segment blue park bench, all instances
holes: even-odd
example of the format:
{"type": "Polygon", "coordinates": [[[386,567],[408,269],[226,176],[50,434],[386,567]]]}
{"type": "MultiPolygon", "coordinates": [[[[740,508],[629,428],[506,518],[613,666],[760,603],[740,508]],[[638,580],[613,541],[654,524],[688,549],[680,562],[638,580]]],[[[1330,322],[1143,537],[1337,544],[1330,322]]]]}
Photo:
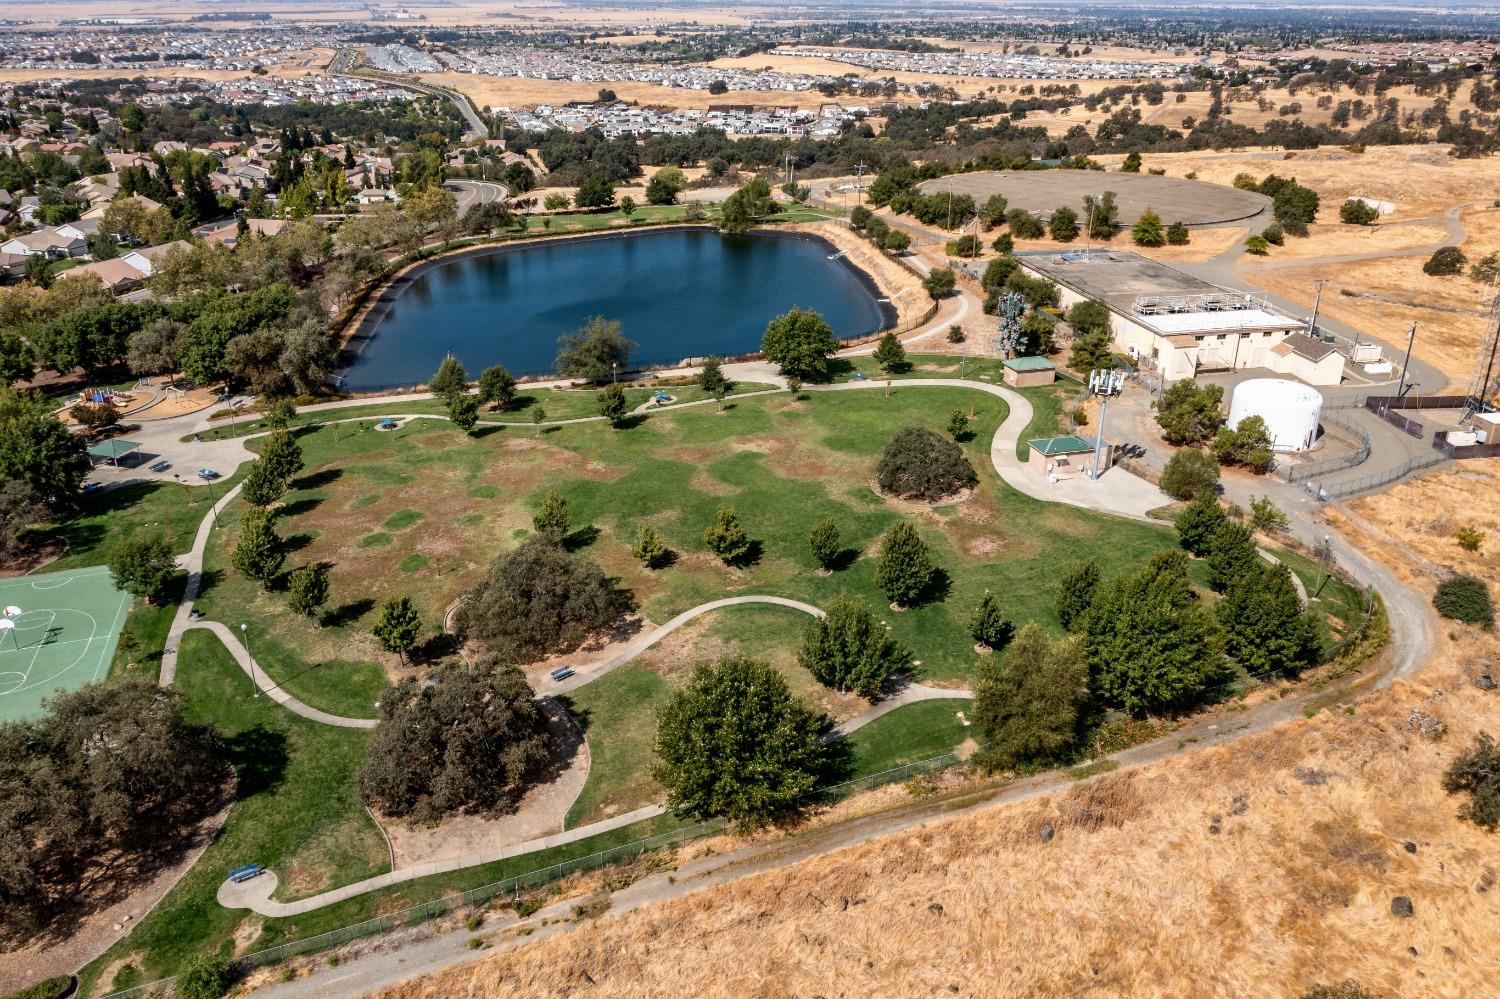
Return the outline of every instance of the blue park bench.
{"type": "Polygon", "coordinates": [[[228,877],[231,882],[236,883],[241,883],[257,877],[263,872],[263,868],[258,863],[253,863],[230,870],[228,877]]]}
{"type": "Polygon", "coordinates": [[[573,668],[565,665],[551,671],[550,676],[554,682],[559,682],[572,676],[575,672],[573,668]]]}

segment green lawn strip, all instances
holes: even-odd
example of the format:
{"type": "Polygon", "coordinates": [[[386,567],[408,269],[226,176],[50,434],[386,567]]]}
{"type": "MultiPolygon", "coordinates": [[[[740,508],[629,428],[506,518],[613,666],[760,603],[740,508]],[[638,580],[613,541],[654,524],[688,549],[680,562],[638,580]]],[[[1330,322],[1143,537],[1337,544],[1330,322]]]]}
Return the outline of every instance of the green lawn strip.
{"type": "Polygon", "coordinates": [[[918,702],[900,707],[860,728],[847,737],[854,756],[854,777],[869,776],[952,751],[978,731],[962,724],[955,715],[961,711],[969,715],[972,700],[956,698],[918,702]]]}
{"type": "MultiPolygon", "coordinates": [[[[597,416],[597,389],[580,389],[527,388],[521,385],[515,405],[504,411],[482,408],[480,414],[481,421],[524,425],[532,424],[532,407],[541,405],[549,422],[597,416]]],[[[365,420],[377,421],[381,417],[420,414],[443,416],[447,410],[442,400],[430,399],[306,410],[298,412],[289,425],[296,427],[321,425],[334,421],[365,420]]],[[[269,432],[270,428],[258,414],[253,419],[248,417],[218,425],[198,436],[205,440],[217,440],[269,432]]],[[[679,402],[694,402],[709,398],[697,385],[682,386],[662,385],[679,402]]],[[[627,406],[632,409],[650,400],[656,388],[630,385],[625,388],[627,406]]],[[[745,382],[733,385],[730,396],[771,389],[769,384],[745,382]]]]}
{"type": "Polygon", "coordinates": [[[230,743],[239,773],[238,797],[224,826],[200,860],[133,931],[83,970],[81,994],[88,994],[102,967],[132,952],[143,951],[139,966],[146,981],[179,972],[196,952],[229,946],[236,927],[245,919],[261,920],[247,911],[224,909],[216,900],[217,889],[230,869],[253,861],[276,870],[280,878],[279,898],[292,898],[369,877],[389,869],[384,839],[357,800],[355,776],[364,756],[369,733],[321,725],[298,717],[266,698],[251,698],[242,672],[215,636],[192,630],[182,638],[177,686],[186,694],[189,718],[214,725],[230,743]]]}
{"type": "Polygon", "coordinates": [[[657,714],[670,698],[674,686],[649,669],[633,664],[619,668],[573,692],[569,697],[570,710],[583,728],[589,745],[590,767],[587,783],[567,814],[564,828],[571,828],[640,807],[658,796],[661,788],[649,775],[655,761],[653,750],[657,714]]]}
{"type": "Polygon", "coordinates": [[[111,548],[122,538],[154,533],[167,537],[177,554],[188,552],[201,520],[208,515],[213,501],[222,497],[241,477],[240,471],[230,476],[227,469],[219,470],[227,476],[211,484],[199,484],[195,469],[183,469],[178,473],[196,483],[190,487],[174,482],[133,483],[78,498],[78,511],[55,530],[67,540],[69,547],[62,557],[48,566],[47,572],[106,564],[111,548]]]}
{"type": "Polygon", "coordinates": [[[265,919],[262,933],[247,949],[253,951],[262,950],[280,943],[300,940],[402,909],[518,876],[536,873],[557,875],[546,869],[694,824],[695,820],[668,813],[570,843],[448,873],[416,879],[388,889],[367,893],[299,916],[283,919],[265,919]]]}
{"type": "Polygon", "coordinates": [[[1321,564],[1301,553],[1290,549],[1272,546],[1267,549],[1296,574],[1307,591],[1309,609],[1313,611],[1324,643],[1329,644],[1346,636],[1365,619],[1365,596],[1363,590],[1350,584],[1340,574],[1327,572],[1321,564]],[[1329,616],[1337,623],[1328,621],[1329,616]]]}
{"type": "Polygon", "coordinates": [[[565,827],[572,828],[636,809],[660,798],[662,789],[649,775],[656,761],[653,751],[658,712],[675,690],[685,683],[699,659],[739,654],[769,661],[785,674],[794,694],[815,708],[826,689],[796,663],[796,649],[809,616],[792,608],[751,604],[724,608],[700,618],[703,654],[682,658],[679,645],[666,655],[655,645],[637,660],[585,685],[569,695],[570,709],[583,728],[589,745],[590,765],[587,783],[569,812],[565,827]]]}
{"type": "Polygon", "coordinates": [[[132,598],[109,672],[110,679],[126,678],[145,679],[155,683],[159,677],[161,657],[169,630],[186,582],[186,572],[173,575],[161,604],[149,604],[140,598],[132,598]]]}

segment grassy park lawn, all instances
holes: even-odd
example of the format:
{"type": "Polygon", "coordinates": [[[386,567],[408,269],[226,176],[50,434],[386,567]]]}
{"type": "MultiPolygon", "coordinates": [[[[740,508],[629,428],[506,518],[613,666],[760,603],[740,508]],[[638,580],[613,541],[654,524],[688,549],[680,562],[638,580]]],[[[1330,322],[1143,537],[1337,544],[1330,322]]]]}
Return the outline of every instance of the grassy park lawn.
{"type": "Polygon", "coordinates": [[[444,610],[478,578],[495,555],[530,530],[531,515],[548,488],[567,497],[576,529],[575,542],[634,592],[642,615],[654,623],[725,594],[756,593],[799,598],[821,607],[843,590],[869,601],[910,647],[928,681],[966,683],[973,655],[964,624],[983,591],[992,590],[1011,619],[1057,625],[1052,606],[1060,566],[1094,557],[1109,574],[1126,571],[1175,540],[1170,530],[1032,500],[999,483],[988,463],[988,444],[1007,407],[994,397],[958,389],[897,387],[891,391],[745,397],[720,413],[708,408],[656,413],[619,431],[595,422],[548,429],[492,428],[471,439],[440,422],[417,421],[397,434],[323,427],[300,434],[308,469],[288,496],[279,528],[294,549],[285,566],[321,561],[332,564],[332,621],[316,633],[286,613],[283,593],[262,593],[225,567],[235,533],[233,509],[209,548],[203,610],[216,620],[249,624],[252,648],[278,681],[325,661],[287,689],[323,710],[369,716],[383,678],[368,630],[378,603],[389,596],[410,595],[435,636],[444,610]],[[912,423],[941,428],[955,407],[974,413],[974,434],[964,445],[982,481],[968,502],[939,508],[897,506],[870,487],[878,455],[895,431],[912,423]],[[892,613],[874,583],[874,549],[882,532],[904,516],[915,519],[945,574],[927,603],[892,613]],[[733,505],[757,547],[748,565],[727,568],[703,548],[701,532],[721,504],[733,505]],[[838,521],[849,554],[844,569],[818,576],[806,540],[812,525],[826,516],[838,521]],[[674,566],[648,573],[629,556],[637,523],[655,524],[677,555],[674,566]]]}
{"type": "Polygon", "coordinates": [[[140,969],[147,982],[181,969],[196,952],[228,944],[238,925],[258,916],[221,907],[214,896],[228,869],[253,861],[275,869],[280,877],[279,898],[296,898],[388,870],[387,851],[380,834],[357,800],[355,778],[369,737],[367,732],[330,727],[299,718],[267,699],[252,699],[243,673],[216,638],[204,631],[191,631],[183,637],[177,686],[187,694],[189,719],[214,725],[228,742],[240,776],[235,803],[221,831],[199,861],[135,930],[91,965],[95,970],[130,952],[144,951],[140,969]]]}
{"type": "Polygon", "coordinates": [[[961,712],[968,716],[972,702],[968,699],[939,699],[908,704],[874,720],[847,736],[854,754],[854,776],[872,775],[951,752],[975,734],[976,730],[964,725],[957,716],[961,712]]]}
{"type": "Polygon", "coordinates": [[[168,632],[186,583],[186,573],[177,573],[173,578],[161,603],[149,604],[140,598],[132,599],[110,669],[110,678],[128,677],[156,682],[160,673],[160,663],[168,632]]]}
{"type": "MultiPolygon", "coordinates": [[[[597,417],[597,389],[521,388],[515,404],[505,411],[482,408],[479,416],[483,424],[496,423],[532,425],[534,407],[541,406],[548,422],[597,417]]],[[[332,407],[300,411],[290,423],[292,427],[319,425],[332,421],[354,421],[412,414],[445,416],[445,405],[440,399],[419,400],[332,407]]],[[[223,423],[200,435],[204,440],[216,440],[269,432],[270,426],[256,413],[223,423]]],[[[679,403],[700,402],[710,398],[698,385],[678,386],[662,385],[679,403]]],[[[627,405],[631,410],[649,401],[657,386],[633,385],[624,388],[627,405]]],[[[749,382],[736,382],[730,392],[730,396],[771,389],[771,385],[749,382]]]]}
{"type": "Polygon", "coordinates": [[[1269,550],[1295,574],[1305,587],[1308,598],[1307,606],[1317,621],[1320,635],[1326,645],[1338,641],[1351,633],[1365,618],[1365,594],[1362,589],[1349,583],[1340,575],[1326,571],[1322,565],[1302,553],[1288,549],[1274,547],[1269,550]]]}
{"type": "Polygon", "coordinates": [[[133,483],[79,497],[77,512],[54,531],[68,541],[68,548],[61,558],[49,564],[48,571],[87,567],[105,564],[111,549],[121,538],[153,533],[164,535],[180,555],[192,547],[193,537],[216,497],[222,497],[241,477],[243,470],[211,484],[200,484],[192,471],[192,487],[173,482],[133,483]]]}

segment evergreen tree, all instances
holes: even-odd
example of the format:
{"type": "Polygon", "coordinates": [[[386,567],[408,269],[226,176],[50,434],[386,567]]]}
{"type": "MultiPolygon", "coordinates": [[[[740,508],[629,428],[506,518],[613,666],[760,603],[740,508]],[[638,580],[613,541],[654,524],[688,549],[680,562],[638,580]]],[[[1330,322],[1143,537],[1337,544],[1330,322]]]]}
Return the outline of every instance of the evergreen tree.
{"type": "Polygon", "coordinates": [[[285,489],[285,484],[280,478],[273,474],[270,466],[263,460],[252,461],[240,494],[249,504],[259,507],[269,507],[280,499],[285,489]]]}
{"type": "Polygon", "coordinates": [[[699,383],[706,394],[716,397],[722,392],[726,394],[732,388],[732,384],[723,373],[721,358],[711,355],[705,359],[702,371],[699,376],[699,383]]]}
{"type": "Polygon", "coordinates": [[[1102,586],[1086,619],[1084,638],[1090,673],[1090,688],[1106,702],[1137,716],[1153,711],[1177,709],[1193,702],[1222,674],[1222,636],[1212,615],[1194,598],[1188,580],[1188,561],[1180,551],[1159,552],[1134,576],[1102,586]]]}
{"type": "Polygon", "coordinates": [[[703,537],[706,546],[725,563],[733,565],[749,554],[751,543],[746,530],[738,523],[735,510],[731,507],[722,507],[716,510],[714,523],[704,530],[703,537]]]}
{"type": "Polygon", "coordinates": [[[240,515],[238,540],[231,556],[231,565],[246,578],[260,583],[267,590],[278,573],[284,557],[283,543],[275,531],[272,514],[263,507],[252,506],[245,509],[240,515]]]}
{"type": "Polygon", "coordinates": [[[822,568],[831,569],[841,554],[840,533],[837,523],[833,518],[827,518],[815,524],[811,530],[809,542],[812,554],[822,568]]]}
{"type": "Polygon", "coordinates": [[[632,548],[632,557],[648,568],[653,568],[660,564],[666,553],[666,547],[660,532],[651,525],[642,523],[638,525],[636,542],[632,548]]]}
{"type": "Polygon", "coordinates": [[[933,581],[936,570],[931,561],[928,547],[911,523],[903,520],[892,526],[883,537],[874,581],[893,602],[900,606],[912,606],[917,603],[933,581]]]}
{"type": "Polygon", "coordinates": [[[872,357],[885,373],[894,373],[905,369],[907,363],[905,350],[899,339],[894,332],[888,332],[882,337],[872,357]]]}
{"type": "Polygon", "coordinates": [[[1108,334],[1100,331],[1086,333],[1073,341],[1069,366],[1076,372],[1084,376],[1093,371],[1113,368],[1114,362],[1108,334]]]}
{"type": "Polygon", "coordinates": [[[560,544],[573,531],[567,500],[554,490],[550,490],[543,498],[537,513],[533,516],[533,527],[536,532],[553,544],[560,544]]]}
{"type": "Polygon", "coordinates": [[[1141,215],[1134,224],[1131,231],[1132,239],[1138,246],[1157,247],[1164,245],[1166,238],[1161,217],[1149,206],[1141,215]]]}
{"type": "Polygon", "coordinates": [[[421,621],[409,597],[403,596],[383,601],[378,619],[372,628],[372,633],[383,650],[396,653],[400,661],[404,663],[406,654],[416,645],[421,633],[421,621]]]}
{"type": "Polygon", "coordinates": [[[1212,491],[1203,491],[1178,514],[1175,522],[1180,544],[1186,550],[1196,556],[1203,557],[1211,551],[1212,540],[1217,531],[1228,523],[1228,518],[1212,491]]]}
{"type": "Polygon", "coordinates": [[[1079,233],[1078,217],[1075,210],[1065,207],[1059,207],[1052,213],[1048,226],[1049,233],[1054,240],[1062,242],[1069,242],[1075,239],[1079,233]]]}
{"type": "Polygon", "coordinates": [[[797,661],[819,682],[846,692],[851,690],[871,699],[879,698],[887,681],[893,674],[911,668],[911,652],[901,643],[892,638],[887,627],[877,620],[865,604],[841,593],[830,604],[824,617],[810,623],[805,630],[797,661]]]}
{"type": "Polygon", "coordinates": [[[1100,568],[1094,561],[1090,560],[1074,564],[1062,578],[1055,606],[1060,621],[1066,630],[1075,631],[1081,627],[1096,594],[1101,578],[1100,568]]]}
{"type": "Polygon", "coordinates": [[[447,404],[449,417],[454,426],[467,434],[471,434],[477,424],[479,409],[481,403],[479,397],[466,394],[449,397],[447,404]]]}
{"type": "Polygon", "coordinates": [[[782,675],[767,664],[742,657],[729,657],[715,664],[698,664],[686,687],[675,693],[660,712],[654,748],[658,763],[652,773],[667,791],[669,805],[704,818],[722,816],[754,826],[797,806],[817,785],[829,762],[829,748],[822,738],[825,721],[795,698],[782,675]]]}
{"type": "Polygon", "coordinates": [[[1243,524],[1227,520],[1213,534],[1209,542],[1209,550],[1206,557],[1210,585],[1216,592],[1225,593],[1234,581],[1254,573],[1265,562],[1259,554],[1252,531],[1243,524]]]}
{"type": "Polygon", "coordinates": [[[1142,159],[1141,154],[1137,151],[1131,151],[1125,158],[1120,169],[1124,173],[1140,173],[1142,165],[1142,159]]]}
{"type": "Polygon", "coordinates": [[[597,405],[599,415],[607,419],[612,427],[618,428],[627,411],[627,403],[623,389],[616,383],[611,383],[597,393],[597,405]]]}
{"type": "Polygon", "coordinates": [[[992,650],[997,650],[1006,645],[1014,631],[1014,625],[1004,617],[992,594],[986,590],[969,622],[969,632],[975,642],[992,650]]]}
{"type": "Polygon", "coordinates": [[[316,620],[329,597],[329,573],[323,565],[317,563],[299,567],[290,574],[288,582],[288,606],[294,613],[316,620]]]}
{"type": "Polygon", "coordinates": [[[479,401],[501,410],[509,409],[514,403],[517,395],[517,381],[504,366],[496,364],[484,369],[479,378],[479,401]]]}
{"type": "Polygon", "coordinates": [[[1316,664],[1321,656],[1321,643],[1315,622],[1304,609],[1289,570],[1283,564],[1269,565],[1256,558],[1257,564],[1240,573],[1229,585],[1224,598],[1216,608],[1224,629],[1226,652],[1251,675],[1260,675],[1273,670],[1299,670],[1316,664]]]}
{"type": "Polygon", "coordinates": [[[963,410],[955,409],[951,411],[947,426],[947,432],[955,441],[959,441],[968,436],[968,430],[969,418],[963,410]]]}
{"type": "Polygon", "coordinates": [[[465,392],[467,388],[467,374],[461,362],[450,353],[441,363],[435,374],[428,382],[428,389],[436,396],[445,400],[465,392]]]}
{"type": "Polygon", "coordinates": [[[1187,245],[1190,241],[1190,232],[1187,226],[1180,221],[1175,221],[1167,227],[1165,234],[1167,243],[1171,245],[1187,245]]]}
{"type": "Polygon", "coordinates": [[[260,461],[267,465],[267,474],[273,475],[283,483],[288,483],[304,466],[303,456],[300,446],[289,430],[276,430],[268,434],[262,443],[260,461]]]}
{"type": "Polygon", "coordinates": [[[978,760],[989,769],[1009,769],[1029,763],[1053,760],[1074,741],[1078,734],[1080,711],[1087,697],[1088,667],[1081,638],[1074,637],[1051,643],[1041,626],[1033,621],[1024,626],[1004,654],[993,661],[982,661],[977,665],[972,712],[974,721],[986,745],[978,760]]]}

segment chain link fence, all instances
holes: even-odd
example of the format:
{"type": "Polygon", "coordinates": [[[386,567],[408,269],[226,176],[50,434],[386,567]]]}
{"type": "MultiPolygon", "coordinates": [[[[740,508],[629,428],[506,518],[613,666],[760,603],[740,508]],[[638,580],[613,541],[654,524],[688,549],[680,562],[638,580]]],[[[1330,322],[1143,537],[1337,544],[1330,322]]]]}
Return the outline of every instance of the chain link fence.
{"type": "MultiPolygon", "coordinates": [[[[322,933],[240,956],[233,962],[243,971],[279,963],[294,957],[329,949],[363,938],[420,924],[458,910],[477,906],[501,897],[516,898],[524,890],[560,881],[573,873],[596,870],[632,861],[646,854],[725,830],[729,824],[726,819],[711,819],[459,892],[455,892],[409,907],[322,933]]],[[[802,800],[806,803],[832,803],[857,793],[960,765],[967,759],[953,752],[810,791],[802,800]]],[[[101,999],[125,999],[170,994],[177,977],[171,977],[107,994],[101,999]]]]}

